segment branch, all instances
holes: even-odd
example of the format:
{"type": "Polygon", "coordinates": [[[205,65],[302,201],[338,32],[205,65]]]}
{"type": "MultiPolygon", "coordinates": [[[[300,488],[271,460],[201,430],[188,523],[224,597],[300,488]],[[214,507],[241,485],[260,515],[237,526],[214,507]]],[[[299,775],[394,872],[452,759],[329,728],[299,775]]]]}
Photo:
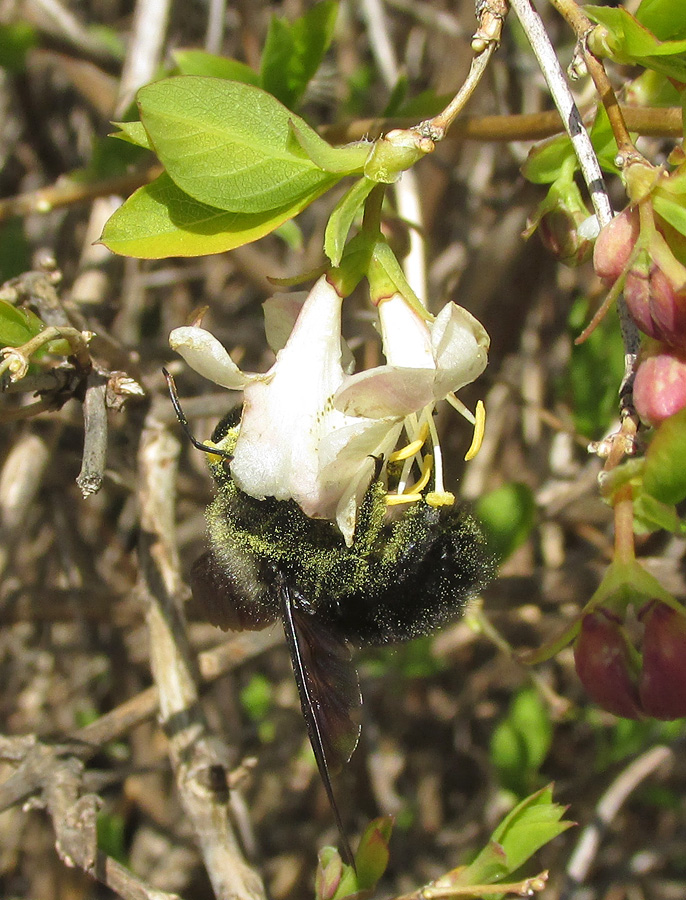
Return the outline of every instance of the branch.
{"type": "Polygon", "coordinates": [[[240,900],[263,900],[264,889],[259,877],[242,858],[229,818],[227,776],[214,739],[210,733],[199,703],[193,659],[187,635],[181,600],[182,589],[175,536],[175,487],[179,444],[170,434],[149,419],[143,432],[139,451],[141,526],[139,592],[146,599],[153,675],[159,692],[160,719],[169,739],[169,753],[182,805],[194,830],[216,897],[240,900]]]}

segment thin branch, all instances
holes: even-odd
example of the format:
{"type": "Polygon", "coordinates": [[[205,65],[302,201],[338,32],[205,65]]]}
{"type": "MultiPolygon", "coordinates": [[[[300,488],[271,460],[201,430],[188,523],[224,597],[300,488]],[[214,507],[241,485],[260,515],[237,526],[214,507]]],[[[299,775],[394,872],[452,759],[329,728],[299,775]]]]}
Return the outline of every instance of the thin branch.
{"type": "Polygon", "coordinates": [[[511,4],[530,43],[546,81],[567,133],[571,140],[599,222],[601,227],[610,222],[613,214],[603,177],[596,155],[566,80],[555,51],[541,19],[529,0],[512,0],[511,4]]]}
{"type": "Polygon", "coordinates": [[[674,751],[667,746],[657,746],[643,754],[626,767],[612,783],[600,799],[596,807],[595,821],[588,825],[582,832],[576,847],[567,865],[565,885],[560,893],[560,900],[570,900],[576,889],[585,879],[599,850],[601,839],[616,816],[624,802],[640,785],[647,778],[664,764],[674,758],[674,751]]]}
{"type": "Polygon", "coordinates": [[[95,373],[90,373],[83,403],[84,425],[84,442],[81,468],[76,480],[84,498],[98,491],[102,484],[106,462],[107,450],[108,426],[106,403],[107,379],[95,373]]]}
{"type": "Polygon", "coordinates": [[[150,419],[143,431],[139,452],[141,526],[139,591],[146,600],[153,675],[159,692],[160,718],[169,740],[169,753],[181,802],[195,833],[207,871],[217,897],[239,900],[263,900],[264,888],[258,875],[243,859],[229,819],[227,776],[214,736],[210,735],[199,701],[195,678],[195,667],[187,635],[182,605],[182,586],[175,536],[175,488],[179,443],[150,419]]]}
{"type": "MultiPolygon", "coordinates": [[[[587,185],[600,227],[607,225],[613,219],[613,212],[601,170],[595,152],[559,63],[556,53],[540,17],[529,0],[511,0],[511,5],[517,15],[535,54],[571,141],[578,160],[582,175],[587,185]]],[[[640,340],[639,332],[626,307],[623,297],[619,297],[617,305],[625,354],[624,375],[619,393],[622,412],[631,415],[633,411],[631,390],[640,340]]]]}

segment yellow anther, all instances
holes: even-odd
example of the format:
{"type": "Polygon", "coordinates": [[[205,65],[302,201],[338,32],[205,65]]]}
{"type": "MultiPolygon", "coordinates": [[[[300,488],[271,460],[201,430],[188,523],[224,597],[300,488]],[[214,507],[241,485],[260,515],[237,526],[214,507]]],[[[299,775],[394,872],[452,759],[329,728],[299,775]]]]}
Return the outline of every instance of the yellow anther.
{"type": "Polygon", "coordinates": [[[465,456],[465,460],[468,461],[475,457],[481,447],[484,435],[485,427],[485,406],[480,399],[477,403],[475,411],[475,420],[473,438],[470,447],[465,456]]]}
{"type": "Polygon", "coordinates": [[[429,433],[429,427],[425,422],[421,428],[419,433],[419,437],[404,447],[390,454],[388,458],[389,462],[403,461],[412,457],[418,453],[424,444],[429,433]]]}
{"type": "Polygon", "coordinates": [[[422,494],[412,492],[414,493],[390,494],[386,494],[386,505],[391,506],[400,505],[418,502],[422,500],[422,494]]]}
{"type": "Polygon", "coordinates": [[[436,508],[442,506],[449,506],[455,504],[455,496],[451,492],[443,491],[441,492],[430,492],[426,494],[424,499],[429,506],[436,508]]]}

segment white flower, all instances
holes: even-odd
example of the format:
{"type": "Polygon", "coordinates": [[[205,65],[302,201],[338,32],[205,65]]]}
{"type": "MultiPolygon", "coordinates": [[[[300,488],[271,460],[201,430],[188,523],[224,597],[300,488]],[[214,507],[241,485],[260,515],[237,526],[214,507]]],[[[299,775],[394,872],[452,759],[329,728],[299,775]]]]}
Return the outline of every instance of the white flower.
{"type": "Polygon", "coordinates": [[[342,299],[325,275],[321,277],[302,304],[293,296],[269,302],[265,310],[269,333],[279,349],[275,363],[266,374],[242,373],[219,342],[207,331],[197,326],[174,329],[169,342],[193,369],[221,386],[244,391],[243,414],[230,471],[238,486],[253,497],[296,500],[307,516],[335,520],[348,543],[352,542],[357,510],[374,467],[374,457],[388,457],[398,441],[405,419],[473,380],[485,368],[488,337],[479,323],[467,312],[450,303],[433,322],[428,323],[410,309],[399,294],[383,302],[379,311],[387,365],[349,376],[342,363],[341,316],[342,299]],[[279,348],[294,316],[298,315],[286,342],[279,348]]]}

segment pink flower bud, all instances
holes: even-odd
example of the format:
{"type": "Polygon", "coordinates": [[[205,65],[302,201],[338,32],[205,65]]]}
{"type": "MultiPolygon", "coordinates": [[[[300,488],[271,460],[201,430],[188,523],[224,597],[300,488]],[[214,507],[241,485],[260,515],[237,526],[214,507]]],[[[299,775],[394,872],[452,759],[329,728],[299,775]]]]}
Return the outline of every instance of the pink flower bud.
{"type": "Polygon", "coordinates": [[[639,329],[649,336],[662,341],[673,347],[686,350],[686,289],[682,286],[676,287],[660,267],[651,261],[646,253],[641,253],[628,274],[624,289],[624,296],[629,312],[639,329]]]}
{"type": "Polygon", "coordinates": [[[640,361],[636,373],[633,390],[634,405],[640,417],[646,424],[656,427],[663,421],[686,406],[686,358],[664,345],[659,345],[640,361]]]}
{"type": "Polygon", "coordinates": [[[643,667],[639,687],[641,704],[646,714],[662,720],[670,720],[686,716],[686,614],[682,614],[663,603],[654,600],[644,610],[641,616],[645,629],[643,644],[643,667]]]}
{"type": "Polygon", "coordinates": [[[596,240],[593,258],[595,270],[599,277],[611,284],[621,275],[628,261],[639,234],[639,222],[638,209],[627,207],[609,223],[602,228],[596,240]]]}
{"type": "Polygon", "coordinates": [[[600,610],[586,614],[582,619],[581,630],[574,649],[575,664],[578,676],[592,700],[602,708],[618,716],[633,719],[641,717],[637,684],[631,660],[630,649],[618,622],[608,610],[600,610]]]}

